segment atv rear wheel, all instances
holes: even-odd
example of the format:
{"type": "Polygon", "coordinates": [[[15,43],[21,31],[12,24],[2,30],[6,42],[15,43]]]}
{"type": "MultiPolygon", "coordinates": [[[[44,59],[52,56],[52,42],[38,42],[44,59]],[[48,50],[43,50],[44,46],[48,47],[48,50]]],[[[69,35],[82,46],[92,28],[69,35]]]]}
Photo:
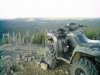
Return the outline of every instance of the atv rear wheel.
{"type": "Polygon", "coordinates": [[[94,65],[89,61],[85,59],[81,59],[79,60],[78,60],[74,62],[73,63],[71,66],[71,67],[70,71],[71,75],[98,75],[98,71],[96,69],[95,65],[94,65]]]}
{"type": "Polygon", "coordinates": [[[49,68],[54,68],[56,65],[56,52],[53,45],[49,45],[47,48],[46,54],[45,59],[46,57],[46,62],[49,66],[49,68]]]}

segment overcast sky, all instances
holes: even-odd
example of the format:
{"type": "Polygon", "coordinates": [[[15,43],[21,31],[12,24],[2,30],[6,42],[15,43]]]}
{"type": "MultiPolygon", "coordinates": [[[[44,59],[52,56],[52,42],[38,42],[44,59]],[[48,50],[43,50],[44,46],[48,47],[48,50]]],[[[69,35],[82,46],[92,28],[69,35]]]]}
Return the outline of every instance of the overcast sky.
{"type": "Polygon", "coordinates": [[[32,18],[37,17],[49,17],[53,18],[51,17],[57,18],[55,17],[70,18],[70,17],[77,18],[82,18],[80,17],[87,18],[93,18],[100,17],[100,0],[0,0],[0,18],[19,18],[34,17],[32,18]]]}

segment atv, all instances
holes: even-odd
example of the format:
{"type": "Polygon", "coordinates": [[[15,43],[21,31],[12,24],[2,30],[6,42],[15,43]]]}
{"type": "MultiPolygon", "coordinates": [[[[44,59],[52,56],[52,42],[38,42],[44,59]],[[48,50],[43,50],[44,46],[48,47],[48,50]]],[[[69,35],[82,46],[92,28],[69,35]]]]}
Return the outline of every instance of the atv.
{"type": "Polygon", "coordinates": [[[100,74],[99,70],[100,72],[100,40],[91,40],[86,37],[84,33],[78,30],[78,29],[82,28],[81,29],[84,27],[88,27],[82,24],[70,23],[67,24],[67,25],[62,28],[59,28],[58,30],[50,32],[51,33],[47,33],[47,39],[48,41],[46,50],[45,59],[46,63],[48,64],[49,68],[53,68],[57,66],[57,61],[60,60],[64,61],[65,62],[69,65],[69,75],[98,75],[100,74]]]}

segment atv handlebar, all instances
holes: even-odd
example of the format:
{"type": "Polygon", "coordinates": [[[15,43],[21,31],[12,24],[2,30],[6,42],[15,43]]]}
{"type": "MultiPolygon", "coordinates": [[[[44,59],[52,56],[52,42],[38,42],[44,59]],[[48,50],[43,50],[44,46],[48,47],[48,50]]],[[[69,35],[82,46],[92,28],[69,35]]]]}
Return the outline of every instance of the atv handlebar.
{"type": "Polygon", "coordinates": [[[79,24],[78,27],[88,27],[82,24],[79,24]]]}
{"type": "Polygon", "coordinates": [[[69,31],[74,31],[81,27],[88,27],[82,24],[70,23],[68,23],[67,26],[63,26],[66,27],[67,27],[69,31]]]}

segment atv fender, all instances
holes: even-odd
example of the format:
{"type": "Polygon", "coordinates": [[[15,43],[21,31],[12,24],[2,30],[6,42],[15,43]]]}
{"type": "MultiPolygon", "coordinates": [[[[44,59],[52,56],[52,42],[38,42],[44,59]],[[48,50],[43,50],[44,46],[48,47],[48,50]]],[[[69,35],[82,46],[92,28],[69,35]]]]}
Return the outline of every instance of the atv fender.
{"type": "Polygon", "coordinates": [[[53,39],[54,42],[57,42],[57,39],[54,34],[50,33],[48,33],[47,36],[53,39]]]}
{"type": "Polygon", "coordinates": [[[71,58],[70,60],[70,64],[71,63],[76,60],[80,58],[82,54],[86,55],[87,57],[90,56],[100,56],[100,51],[94,50],[90,48],[84,47],[79,47],[79,46],[75,48],[71,58]]]}

